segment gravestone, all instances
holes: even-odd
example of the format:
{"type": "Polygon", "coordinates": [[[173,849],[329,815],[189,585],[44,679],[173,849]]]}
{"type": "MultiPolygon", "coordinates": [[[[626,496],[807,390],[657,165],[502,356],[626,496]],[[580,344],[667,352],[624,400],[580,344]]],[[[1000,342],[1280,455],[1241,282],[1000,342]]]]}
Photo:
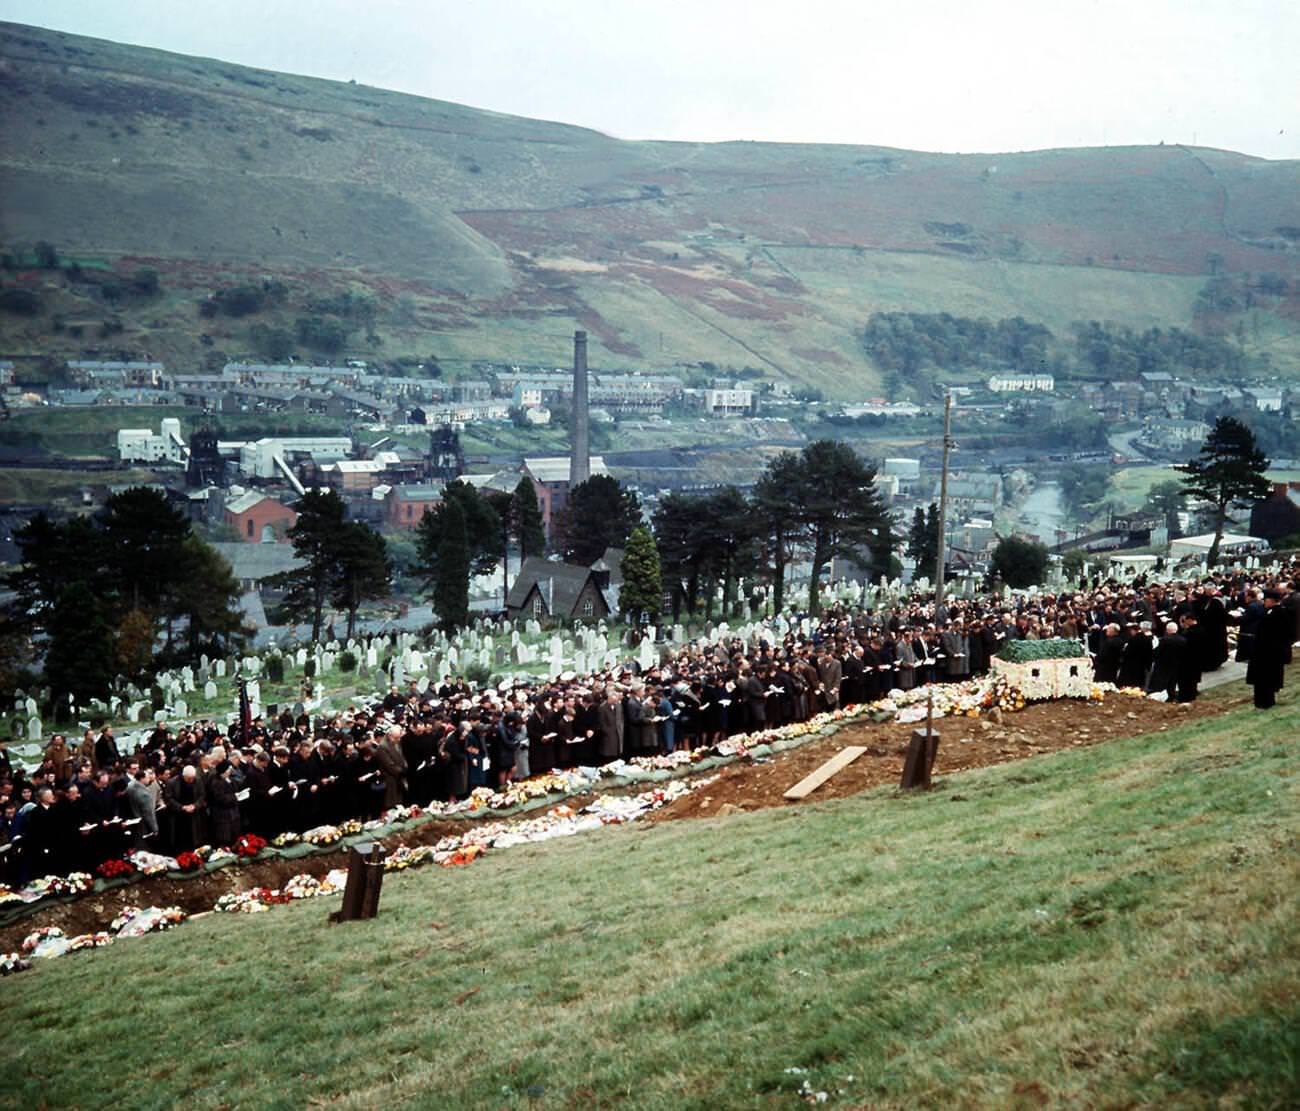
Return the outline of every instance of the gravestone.
{"type": "Polygon", "coordinates": [[[204,700],[211,701],[217,698],[218,694],[218,689],[216,683],[209,680],[204,686],[203,691],[204,700]]]}
{"type": "Polygon", "coordinates": [[[27,736],[29,740],[36,741],[41,741],[43,738],[43,725],[40,717],[31,717],[27,723],[27,736]]]}
{"type": "Polygon", "coordinates": [[[223,660],[217,660],[214,665],[214,673],[217,679],[225,678],[227,674],[227,666],[226,661],[222,659],[223,660]]]}

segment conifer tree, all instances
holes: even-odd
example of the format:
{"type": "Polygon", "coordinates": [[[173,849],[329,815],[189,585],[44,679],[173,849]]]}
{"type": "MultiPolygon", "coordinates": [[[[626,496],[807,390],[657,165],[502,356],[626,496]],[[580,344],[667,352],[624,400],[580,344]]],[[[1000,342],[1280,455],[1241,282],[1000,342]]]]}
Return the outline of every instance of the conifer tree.
{"type": "Polygon", "coordinates": [[[533,484],[524,476],[517,485],[511,499],[511,531],[519,546],[521,562],[530,556],[544,556],[546,547],[546,541],[541,511],[533,484]]]}
{"type": "Polygon", "coordinates": [[[465,518],[459,503],[453,499],[445,502],[440,513],[440,534],[432,601],[434,610],[444,630],[451,632],[467,623],[470,564],[470,554],[466,535],[465,518]]]}
{"type": "Polygon", "coordinates": [[[1229,507],[1234,504],[1266,498],[1272,490],[1265,476],[1270,460],[1259,450],[1252,429],[1234,418],[1223,416],[1218,419],[1202,444],[1197,457],[1174,468],[1183,473],[1182,489],[1189,498],[1209,503],[1213,511],[1215,524],[1214,538],[1207,554],[1207,565],[1213,567],[1217,561],[1229,507]]]}
{"type": "Polygon", "coordinates": [[[660,559],[654,538],[648,529],[643,526],[634,529],[627,542],[622,563],[623,582],[620,589],[618,603],[620,612],[628,619],[639,625],[646,621],[655,622],[660,614],[663,592],[660,559]]]}

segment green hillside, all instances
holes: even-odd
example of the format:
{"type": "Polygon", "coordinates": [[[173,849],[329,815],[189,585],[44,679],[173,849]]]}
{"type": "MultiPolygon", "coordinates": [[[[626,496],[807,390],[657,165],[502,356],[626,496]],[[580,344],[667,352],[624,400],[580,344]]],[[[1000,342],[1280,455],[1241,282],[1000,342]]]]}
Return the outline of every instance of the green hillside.
{"type": "Polygon", "coordinates": [[[4,316],[7,352],[76,355],[88,347],[148,352],[184,369],[259,352],[254,325],[292,332],[311,298],[351,289],[374,298],[374,315],[354,326],[341,353],[382,361],[435,355],[449,365],[482,358],[539,363],[564,361],[573,327],[588,328],[595,364],[641,367],[707,362],[810,383],[834,395],[857,396],[880,381],[856,338],[870,313],[895,309],[1029,317],[1059,330],[1080,319],[1104,319],[1139,328],[1191,324],[1195,296],[1215,274],[1251,290],[1264,274],[1282,280],[1285,293],[1250,295],[1251,305],[1197,325],[1237,333],[1287,374],[1300,371],[1300,165],[1178,145],[950,156],[875,147],[788,144],[628,142],[572,126],[514,117],[362,86],[275,73],[0,23],[0,101],[6,140],[0,152],[0,237],[14,256],[45,240],[65,255],[108,262],[123,277],[146,265],[161,276],[159,293],[106,300],[102,272],[23,271],[12,280],[42,299],[36,317],[4,316]],[[289,295],[251,318],[199,320],[197,303],[224,284],[282,281],[289,295]],[[106,317],[123,330],[97,336],[106,317]]]}
{"type": "Polygon", "coordinates": [[[302,903],[252,917],[211,915],[174,932],[50,962],[0,985],[8,1101],[26,1106],[354,1107],[717,1108],[789,1106],[820,1091],[836,1107],[1292,1106],[1300,1086],[1300,922],[1296,736],[1300,715],[1293,692],[1266,722],[1247,706],[1165,732],[943,778],[933,794],[904,798],[883,789],[832,802],[703,820],[629,826],[493,853],[468,868],[396,875],[386,881],[379,919],[330,927],[320,903],[302,903]]]}

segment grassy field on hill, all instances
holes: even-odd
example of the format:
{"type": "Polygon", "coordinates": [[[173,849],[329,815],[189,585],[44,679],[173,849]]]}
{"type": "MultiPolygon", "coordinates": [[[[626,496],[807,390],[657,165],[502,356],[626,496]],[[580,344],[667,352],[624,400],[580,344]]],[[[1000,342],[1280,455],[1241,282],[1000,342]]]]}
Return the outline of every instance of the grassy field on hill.
{"type": "Polygon", "coordinates": [[[828,1105],[886,1107],[1155,1105],[1285,1107],[1300,1093],[1300,855],[1297,844],[1300,709],[1293,694],[1267,719],[1247,707],[1163,733],[942,779],[931,795],[901,798],[888,789],[825,804],[710,820],[634,826],[495,853],[466,869],[390,876],[378,920],[330,928],[321,903],[299,904],[251,918],[210,916],[172,933],[65,958],[0,984],[8,1106],[316,1106],[732,1108],[795,1105],[804,1092],[826,1092],[828,1105]]]}
{"type": "Polygon", "coordinates": [[[593,365],[650,369],[704,363],[814,386],[845,401],[880,387],[880,370],[860,347],[861,330],[872,312],[898,309],[1039,320],[1063,335],[1075,320],[1098,319],[1134,328],[1205,326],[1241,335],[1250,354],[1269,353],[1276,374],[1293,378],[1300,368],[1296,255],[1300,164],[1177,145],[954,155],[851,144],[626,142],[588,129],[511,116],[349,83],[288,75],[0,22],[0,64],[11,111],[0,166],[15,283],[39,300],[37,312],[7,317],[8,351],[72,357],[103,342],[184,368],[266,350],[257,328],[294,331],[315,300],[351,290],[372,299],[376,310],[332,356],[521,362],[566,361],[573,327],[589,330],[593,365]],[[199,317],[199,303],[221,287],[269,279],[283,284],[287,299],[247,316],[199,317]],[[1196,318],[1197,297],[1219,272],[1235,280],[1268,275],[1290,292],[1228,299],[1223,321],[1196,318]],[[74,280],[31,269],[38,240],[94,267],[74,280]],[[157,291],[121,294],[141,265],[157,271],[157,291]]]}

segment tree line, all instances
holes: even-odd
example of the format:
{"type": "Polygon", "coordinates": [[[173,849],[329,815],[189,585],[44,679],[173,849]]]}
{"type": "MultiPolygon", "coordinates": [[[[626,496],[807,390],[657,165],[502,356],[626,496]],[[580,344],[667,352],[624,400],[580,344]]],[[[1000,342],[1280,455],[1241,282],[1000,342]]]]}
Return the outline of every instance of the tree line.
{"type": "Polygon", "coordinates": [[[1145,372],[1240,373],[1250,368],[1251,359],[1239,344],[1225,337],[1201,335],[1176,327],[1140,330],[1096,320],[1074,322],[1067,335],[1058,336],[1045,326],[1016,317],[993,321],[941,313],[886,312],[871,314],[860,338],[865,352],[896,386],[928,370],[1046,371],[1098,374],[1110,377],[1130,376],[1145,372]]]}
{"type": "Polygon", "coordinates": [[[161,666],[206,652],[216,655],[239,647],[249,634],[239,609],[239,588],[226,561],[194,532],[189,522],[159,491],[139,486],[110,496],[100,514],[57,522],[42,512],[14,534],[22,561],[5,579],[13,597],[0,617],[0,646],[31,660],[43,650],[45,679],[57,712],[66,712],[69,696],[80,704],[92,697],[106,698],[117,675],[140,681],[161,666]]]}

